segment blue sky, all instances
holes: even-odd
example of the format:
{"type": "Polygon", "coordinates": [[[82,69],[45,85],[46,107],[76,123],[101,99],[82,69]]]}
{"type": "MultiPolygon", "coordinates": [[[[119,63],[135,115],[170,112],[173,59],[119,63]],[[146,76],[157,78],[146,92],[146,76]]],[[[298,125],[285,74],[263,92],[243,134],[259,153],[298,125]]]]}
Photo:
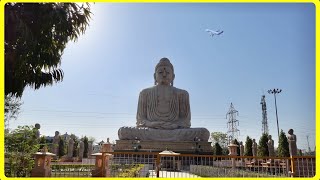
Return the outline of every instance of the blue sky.
{"type": "Polygon", "coordinates": [[[117,132],[121,126],[134,126],[139,92],[143,89],[152,86],[154,82],[153,76],[155,64],[163,57],[169,58],[174,66],[176,75],[174,86],[188,91],[190,96],[191,114],[191,127],[206,127],[211,132],[228,132],[226,115],[231,102],[239,113],[238,119],[240,123],[238,127],[240,131],[239,140],[244,141],[247,135],[258,140],[262,132],[262,114],[260,102],[262,94],[266,95],[269,131],[278,145],[274,100],[273,95],[267,94],[268,89],[279,88],[283,90],[277,97],[279,125],[286,133],[290,128],[294,129],[297,139],[298,148],[307,149],[307,134],[309,138],[310,146],[314,150],[315,128],[315,8],[313,4],[301,3],[270,4],[226,3],[196,4],[192,3],[180,4],[158,4],[96,3],[92,5],[93,14],[89,29],[74,43],[69,43],[62,57],[61,66],[65,75],[63,82],[38,90],[26,89],[22,99],[24,103],[18,120],[10,122],[10,129],[22,125],[33,125],[40,122],[42,135],[53,136],[55,131],[73,133],[81,137],[85,135],[95,137],[97,141],[106,140],[108,136],[112,141],[118,139],[117,132]],[[215,30],[219,29],[224,31],[223,35],[212,37],[205,31],[207,28],[215,30]]]}

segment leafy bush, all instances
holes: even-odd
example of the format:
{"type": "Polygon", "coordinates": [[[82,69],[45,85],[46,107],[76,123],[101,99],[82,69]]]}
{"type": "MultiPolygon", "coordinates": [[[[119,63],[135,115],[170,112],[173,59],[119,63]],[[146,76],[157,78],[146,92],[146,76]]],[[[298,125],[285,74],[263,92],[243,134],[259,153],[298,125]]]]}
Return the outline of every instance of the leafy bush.
{"type": "Polygon", "coordinates": [[[31,171],[34,165],[34,161],[33,154],[37,152],[39,148],[39,141],[36,136],[36,129],[32,126],[17,126],[19,127],[11,132],[5,134],[5,150],[6,162],[8,169],[5,175],[8,177],[26,177],[30,176],[31,171]]]}
{"type": "Polygon", "coordinates": [[[116,173],[115,177],[139,177],[140,170],[145,166],[141,164],[129,164],[121,165],[115,164],[111,166],[111,171],[116,173]]]}

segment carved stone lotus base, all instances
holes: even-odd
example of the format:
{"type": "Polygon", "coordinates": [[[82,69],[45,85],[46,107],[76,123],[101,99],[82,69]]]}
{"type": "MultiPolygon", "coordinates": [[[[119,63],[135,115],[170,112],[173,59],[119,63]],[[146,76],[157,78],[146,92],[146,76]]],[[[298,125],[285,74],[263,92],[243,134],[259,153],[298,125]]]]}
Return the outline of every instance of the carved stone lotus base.
{"type": "Polygon", "coordinates": [[[209,140],[210,132],[205,128],[196,128],[174,129],[170,130],[166,129],[156,129],[144,127],[121,127],[118,131],[118,135],[120,140],[131,140],[138,139],[144,141],[162,141],[177,142],[194,141],[195,139],[199,139],[204,142],[209,140]]]}
{"type": "Polygon", "coordinates": [[[114,150],[115,152],[128,151],[153,152],[160,152],[166,150],[166,149],[172,151],[179,153],[190,154],[200,153],[201,154],[212,154],[213,152],[211,145],[211,142],[197,141],[179,141],[181,142],[174,141],[168,142],[170,141],[151,141],[143,140],[145,141],[127,140],[116,140],[116,145],[115,143],[114,150]]]}

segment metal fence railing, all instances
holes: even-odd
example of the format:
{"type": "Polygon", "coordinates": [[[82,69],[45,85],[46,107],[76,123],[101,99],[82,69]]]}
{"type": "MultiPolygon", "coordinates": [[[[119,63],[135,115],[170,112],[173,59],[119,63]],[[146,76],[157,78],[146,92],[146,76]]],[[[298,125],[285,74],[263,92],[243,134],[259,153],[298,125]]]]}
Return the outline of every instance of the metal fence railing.
{"type": "Polygon", "coordinates": [[[298,177],[311,177],[315,176],[316,162],[316,160],[314,156],[293,156],[291,159],[291,165],[292,163],[290,174],[291,172],[293,176],[298,177]]]}
{"type": "MultiPolygon", "coordinates": [[[[100,157],[106,157],[105,161],[92,159],[90,161],[76,162],[51,162],[51,177],[139,177],[150,177],[154,178],[158,177],[169,178],[186,178],[209,177],[314,177],[316,173],[316,156],[273,157],[232,156],[199,155],[195,154],[161,154],[154,152],[103,152],[100,157]]],[[[8,159],[5,159],[5,170],[6,174],[10,172],[10,165],[8,159]]]]}
{"type": "Polygon", "coordinates": [[[108,167],[109,171],[108,177],[163,177],[172,178],[181,177],[186,178],[193,177],[288,177],[292,176],[303,177],[313,177],[315,174],[315,156],[297,156],[292,158],[286,157],[263,157],[241,156],[223,156],[205,155],[183,154],[175,155],[177,154],[165,155],[156,153],[140,152],[129,152],[125,153],[121,152],[108,152],[110,155],[106,166],[108,167]]]}

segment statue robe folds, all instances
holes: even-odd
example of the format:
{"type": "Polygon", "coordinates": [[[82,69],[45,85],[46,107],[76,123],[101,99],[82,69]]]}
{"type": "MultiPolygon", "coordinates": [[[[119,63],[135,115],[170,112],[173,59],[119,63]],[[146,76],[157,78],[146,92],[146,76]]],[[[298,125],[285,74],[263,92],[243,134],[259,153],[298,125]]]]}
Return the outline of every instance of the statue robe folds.
{"type": "Polygon", "coordinates": [[[191,117],[190,112],[189,97],[188,92],[174,87],[167,87],[168,91],[165,92],[163,98],[158,98],[158,89],[155,85],[155,87],[149,88],[144,90],[140,93],[138,106],[137,117],[137,127],[146,127],[158,129],[173,129],[190,128],[191,124],[190,121],[191,117]]]}
{"type": "Polygon", "coordinates": [[[141,140],[171,141],[194,141],[196,138],[207,142],[210,134],[206,128],[190,128],[191,124],[190,122],[191,118],[189,100],[189,96],[187,91],[170,86],[162,89],[156,86],[142,90],[139,97],[137,116],[137,127],[121,127],[118,132],[119,138],[121,140],[132,140],[137,138],[141,140]]]}

